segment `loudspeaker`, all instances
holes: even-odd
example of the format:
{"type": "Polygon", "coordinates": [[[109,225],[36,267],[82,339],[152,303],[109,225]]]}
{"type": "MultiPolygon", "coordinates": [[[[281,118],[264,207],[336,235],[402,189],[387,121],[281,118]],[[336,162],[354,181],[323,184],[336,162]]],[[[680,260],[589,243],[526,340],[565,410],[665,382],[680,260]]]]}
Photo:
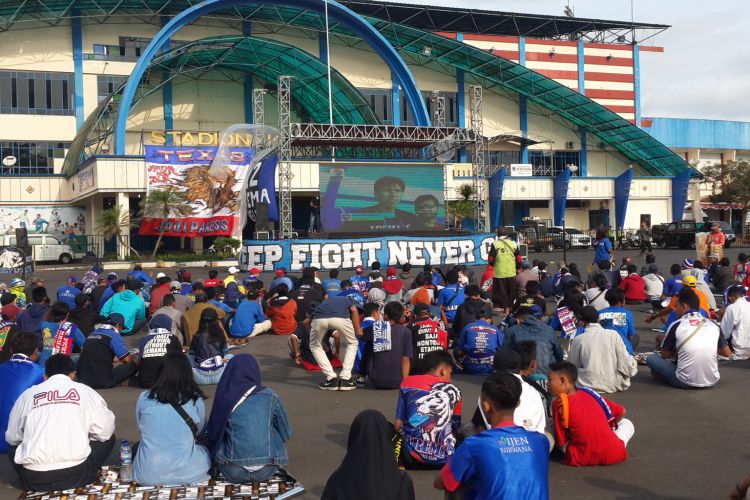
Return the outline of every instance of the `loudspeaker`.
{"type": "Polygon", "coordinates": [[[16,241],[16,246],[19,248],[26,248],[29,246],[28,241],[28,235],[27,228],[24,227],[15,229],[16,241]]]}
{"type": "Polygon", "coordinates": [[[265,231],[269,230],[269,219],[268,221],[269,204],[266,202],[260,202],[256,204],[256,218],[255,225],[256,231],[265,231]]]}

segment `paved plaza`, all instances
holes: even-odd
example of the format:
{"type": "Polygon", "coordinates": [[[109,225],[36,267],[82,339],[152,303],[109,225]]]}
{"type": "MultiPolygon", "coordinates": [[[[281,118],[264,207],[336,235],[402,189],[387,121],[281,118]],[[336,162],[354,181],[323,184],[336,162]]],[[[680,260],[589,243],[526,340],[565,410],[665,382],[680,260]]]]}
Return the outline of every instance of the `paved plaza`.
{"type": "MultiPolygon", "coordinates": [[[[637,430],[628,448],[629,459],[621,464],[605,467],[571,468],[553,461],[550,465],[550,492],[553,499],[597,500],[604,499],[693,499],[700,500],[725,498],[737,480],[750,471],[750,426],[748,422],[748,402],[750,398],[750,361],[721,363],[721,381],[713,389],[690,391],[676,389],[653,382],[646,367],[641,365],[629,391],[611,395],[611,399],[624,405],[637,430]]],[[[252,340],[250,344],[235,352],[247,352],[256,356],[261,366],[264,384],[274,389],[285,403],[295,433],[287,445],[290,458],[289,471],[304,484],[308,492],[305,498],[319,498],[328,477],[344,456],[349,424],[357,413],[368,408],[379,409],[391,420],[395,411],[397,392],[360,389],[350,392],[326,392],[314,388],[321,376],[296,367],[289,358],[286,338],[267,335],[252,340]]],[[[135,441],[139,438],[135,423],[135,403],[141,389],[122,387],[100,391],[117,417],[117,438],[135,441]]],[[[474,412],[482,378],[455,374],[454,381],[463,392],[465,421],[474,412]]],[[[443,495],[431,487],[436,472],[410,472],[419,499],[440,499],[443,495]]],[[[17,480],[5,456],[0,458],[0,499],[14,498],[20,492],[12,486],[17,480]]],[[[645,306],[632,307],[641,339],[640,351],[653,349],[655,333],[643,322],[645,306]]],[[[657,251],[657,261],[663,269],[692,255],[692,251],[657,251]]],[[[55,271],[44,274],[51,293],[70,272],[55,271]]],[[[592,254],[588,251],[569,254],[569,261],[578,263],[584,272],[592,254]]],[[[193,270],[194,279],[205,278],[206,270],[193,270]]],[[[546,260],[561,259],[559,254],[539,254],[546,260]]],[[[738,251],[732,249],[726,253],[734,260],[738,251]]],[[[215,387],[205,387],[210,398],[215,387]]],[[[267,283],[271,278],[265,273],[263,277],[267,283]]],[[[626,253],[616,252],[619,259],[626,253]]],[[[635,258],[638,252],[627,252],[635,258]]],[[[113,452],[111,464],[117,460],[113,452]]]]}

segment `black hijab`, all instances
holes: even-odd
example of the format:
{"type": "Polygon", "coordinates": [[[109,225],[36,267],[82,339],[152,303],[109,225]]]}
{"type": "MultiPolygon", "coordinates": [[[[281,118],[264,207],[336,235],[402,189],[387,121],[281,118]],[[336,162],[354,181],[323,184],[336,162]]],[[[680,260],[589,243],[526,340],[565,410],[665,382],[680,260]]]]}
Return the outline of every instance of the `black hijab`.
{"type": "Polygon", "coordinates": [[[395,432],[381,412],[373,410],[365,410],[355,417],[350,428],[346,454],[339,468],[330,476],[320,500],[384,500],[415,500],[414,486],[409,476],[398,469],[391,438],[395,432]]]}

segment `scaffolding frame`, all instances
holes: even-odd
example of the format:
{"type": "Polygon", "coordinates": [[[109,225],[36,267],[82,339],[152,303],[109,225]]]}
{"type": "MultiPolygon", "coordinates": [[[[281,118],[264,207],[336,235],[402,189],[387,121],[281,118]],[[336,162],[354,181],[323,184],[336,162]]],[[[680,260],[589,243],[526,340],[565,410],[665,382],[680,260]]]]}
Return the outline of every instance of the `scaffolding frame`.
{"type": "Polygon", "coordinates": [[[265,125],[265,96],[268,91],[262,88],[253,89],[252,97],[253,111],[253,124],[260,125],[265,125]]]}
{"type": "Polygon", "coordinates": [[[445,96],[441,94],[439,90],[433,90],[431,93],[431,99],[433,110],[433,124],[438,127],[442,127],[446,124],[445,101],[445,96]]]}
{"type": "Polygon", "coordinates": [[[482,87],[477,85],[470,86],[470,113],[471,129],[474,131],[475,137],[472,160],[472,177],[475,200],[475,232],[480,234],[486,232],[486,197],[485,182],[487,178],[487,174],[485,152],[485,143],[483,135],[483,119],[482,104],[483,96],[482,87]]]}
{"type": "Polygon", "coordinates": [[[291,183],[292,179],[291,164],[292,149],[291,132],[291,83],[292,77],[287,75],[280,75],[278,83],[278,121],[280,140],[278,169],[279,177],[280,239],[289,239],[294,238],[292,220],[292,194],[291,183]]]}

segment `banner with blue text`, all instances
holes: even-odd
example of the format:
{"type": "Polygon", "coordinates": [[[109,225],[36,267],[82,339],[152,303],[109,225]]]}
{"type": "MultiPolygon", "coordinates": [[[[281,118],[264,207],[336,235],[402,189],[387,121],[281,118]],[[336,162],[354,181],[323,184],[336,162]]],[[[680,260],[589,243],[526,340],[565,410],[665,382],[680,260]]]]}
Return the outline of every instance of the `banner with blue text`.
{"type": "Polygon", "coordinates": [[[379,261],[384,268],[391,265],[398,266],[408,262],[414,266],[423,266],[427,263],[440,266],[461,264],[472,265],[486,265],[490,246],[496,237],[492,234],[436,237],[401,237],[312,240],[255,240],[245,241],[239,257],[240,268],[245,269],[256,267],[264,271],[271,271],[282,266],[289,271],[299,271],[308,266],[313,266],[322,270],[341,269],[354,269],[357,265],[369,266],[375,261],[379,261]]]}

